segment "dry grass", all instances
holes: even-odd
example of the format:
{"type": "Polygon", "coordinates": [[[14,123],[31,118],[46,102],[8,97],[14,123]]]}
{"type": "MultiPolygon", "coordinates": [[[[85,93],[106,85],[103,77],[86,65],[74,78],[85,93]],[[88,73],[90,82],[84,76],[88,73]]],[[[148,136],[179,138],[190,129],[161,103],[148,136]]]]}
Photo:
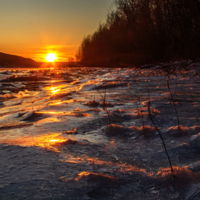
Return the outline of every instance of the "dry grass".
{"type": "Polygon", "coordinates": [[[192,183],[196,183],[199,182],[199,178],[196,173],[195,173],[188,169],[188,167],[181,167],[173,166],[173,173],[175,177],[175,178],[172,177],[171,168],[163,168],[159,170],[157,174],[157,178],[163,181],[167,184],[172,184],[176,186],[174,187],[181,188],[188,186],[192,183]]]}

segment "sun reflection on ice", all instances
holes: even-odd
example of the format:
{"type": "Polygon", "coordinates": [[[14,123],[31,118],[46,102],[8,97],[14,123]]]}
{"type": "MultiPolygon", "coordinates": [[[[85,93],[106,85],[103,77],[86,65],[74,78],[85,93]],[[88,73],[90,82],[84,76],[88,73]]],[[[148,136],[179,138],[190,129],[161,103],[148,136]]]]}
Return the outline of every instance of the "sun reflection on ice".
{"type": "Polygon", "coordinates": [[[62,112],[48,111],[37,111],[34,113],[43,114],[58,115],[72,116],[79,117],[89,117],[91,116],[87,113],[81,113],[77,112],[79,113],[71,111],[66,112],[62,112]]]}
{"type": "Polygon", "coordinates": [[[60,92],[62,90],[57,87],[51,87],[51,89],[50,89],[52,93],[52,94],[56,94],[60,92]]]}
{"type": "Polygon", "coordinates": [[[0,140],[1,145],[2,144],[5,143],[11,145],[17,145],[21,146],[30,147],[32,146],[44,148],[51,151],[60,152],[59,147],[59,146],[68,141],[69,140],[65,138],[60,134],[62,133],[56,133],[52,134],[46,134],[33,136],[29,136],[21,137],[13,139],[8,139],[0,140]]]}
{"type": "Polygon", "coordinates": [[[101,160],[97,158],[91,157],[84,155],[80,156],[82,157],[78,157],[71,155],[67,154],[69,155],[63,155],[64,157],[60,160],[63,162],[78,164],[88,164],[93,165],[104,166],[111,167],[113,170],[113,167],[119,171],[120,172],[125,173],[133,171],[138,172],[145,173],[143,174],[153,175],[149,172],[148,172],[144,169],[142,169],[136,166],[125,163],[114,162],[101,160]]]}

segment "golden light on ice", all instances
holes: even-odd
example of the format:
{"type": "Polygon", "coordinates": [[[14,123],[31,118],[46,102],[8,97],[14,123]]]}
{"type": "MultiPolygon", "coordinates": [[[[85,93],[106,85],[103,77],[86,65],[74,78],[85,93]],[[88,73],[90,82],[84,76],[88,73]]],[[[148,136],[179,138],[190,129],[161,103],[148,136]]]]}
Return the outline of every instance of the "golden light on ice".
{"type": "Polygon", "coordinates": [[[50,54],[47,54],[46,59],[48,62],[54,62],[56,59],[56,54],[52,53],[48,53],[50,54]]]}

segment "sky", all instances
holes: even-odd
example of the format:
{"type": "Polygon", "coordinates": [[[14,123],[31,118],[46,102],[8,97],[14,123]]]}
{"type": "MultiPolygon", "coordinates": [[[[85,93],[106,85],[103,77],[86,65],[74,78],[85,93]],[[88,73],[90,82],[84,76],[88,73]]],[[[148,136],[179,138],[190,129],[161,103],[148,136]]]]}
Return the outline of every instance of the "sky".
{"type": "Polygon", "coordinates": [[[89,34],[92,34],[98,27],[100,22],[105,22],[107,13],[113,4],[113,0],[0,0],[0,25],[1,29],[0,34],[0,52],[31,58],[37,61],[44,61],[47,53],[56,53],[57,57],[57,61],[68,61],[68,57],[74,57],[83,38],[89,34]]]}

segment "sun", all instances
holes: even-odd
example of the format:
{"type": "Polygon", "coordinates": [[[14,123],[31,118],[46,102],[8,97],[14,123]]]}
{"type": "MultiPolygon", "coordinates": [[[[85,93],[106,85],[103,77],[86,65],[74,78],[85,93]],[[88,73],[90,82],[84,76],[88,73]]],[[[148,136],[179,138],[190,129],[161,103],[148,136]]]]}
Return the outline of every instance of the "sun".
{"type": "Polygon", "coordinates": [[[56,59],[56,54],[52,53],[48,53],[50,54],[46,54],[48,55],[45,57],[48,62],[54,62],[56,59]]]}

